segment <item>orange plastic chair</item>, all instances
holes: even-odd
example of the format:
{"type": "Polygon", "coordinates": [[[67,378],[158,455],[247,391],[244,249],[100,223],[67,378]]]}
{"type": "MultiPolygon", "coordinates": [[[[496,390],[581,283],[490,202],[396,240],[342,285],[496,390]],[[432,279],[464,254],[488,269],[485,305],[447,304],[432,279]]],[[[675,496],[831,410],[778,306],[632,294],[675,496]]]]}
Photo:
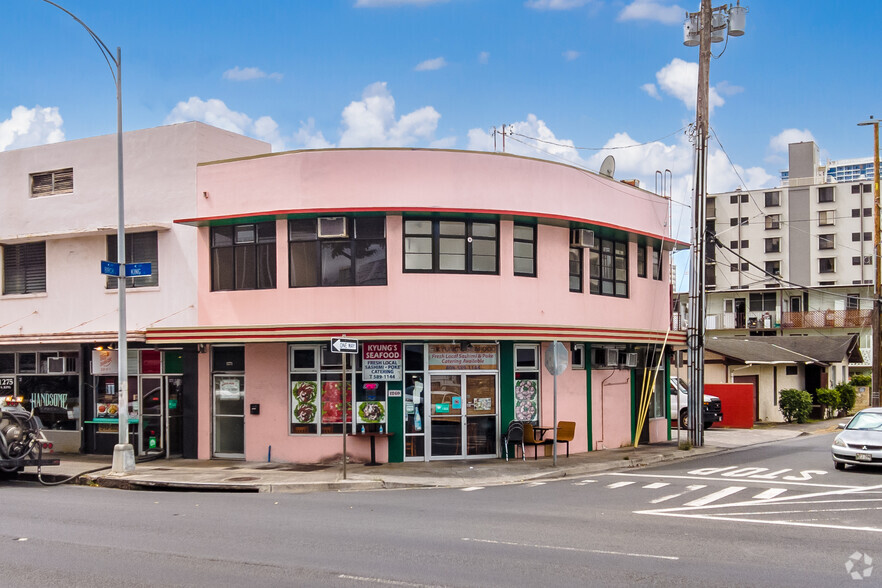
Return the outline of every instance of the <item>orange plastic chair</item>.
{"type": "Polygon", "coordinates": [[[524,425],[524,437],[523,441],[524,445],[534,445],[534,460],[538,459],[538,446],[547,444],[547,441],[543,440],[537,440],[534,435],[534,431],[531,423],[525,422],[524,425]]]}
{"type": "Polygon", "coordinates": [[[559,421],[557,429],[557,443],[566,443],[566,454],[569,458],[569,442],[574,440],[576,423],[569,421],[559,421]]]}

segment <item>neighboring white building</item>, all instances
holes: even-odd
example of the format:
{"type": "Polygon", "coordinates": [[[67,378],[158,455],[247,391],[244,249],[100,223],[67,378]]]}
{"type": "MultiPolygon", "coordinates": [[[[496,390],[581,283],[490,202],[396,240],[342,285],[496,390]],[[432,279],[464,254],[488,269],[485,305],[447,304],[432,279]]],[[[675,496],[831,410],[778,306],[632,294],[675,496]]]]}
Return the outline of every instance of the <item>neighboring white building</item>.
{"type": "MultiPolygon", "coordinates": [[[[706,326],[708,337],[780,336],[825,337],[857,334],[861,358],[852,354],[851,373],[869,371],[871,364],[871,321],[874,272],[873,257],[873,187],[871,179],[861,178],[850,181],[831,180],[846,167],[820,166],[818,146],[813,142],[790,144],[787,180],[778,188],[747,191],[740,190],[707,196],[707,226],[718,241],[707,248],[706,281],[706,326]]],[[[685,326],[686,296],[680,295],[675,320],[685,326]]],[[[831,387],[847,377],[837,371],[824,380],[831,387]]]]}
{"type": "MultiPolygon", "coordinates": [[[[2,250],[0,316],[0,394],[18,394],[43,420],[56,450],[103,452],[116,436],[115,427],[100,409],[111,412],[110,405],[82,406],[85,387],[116,386],[113,376],[100,381],[90,367],[93,349],[111,346],[117,341],[118,303],[116,280],[100,274],[100,261],[116,259],[117,195],[117,135],[108,135],[0,153],[0,208],[3,212],[0,234],[2,250]]],[[[144,349],[144,329],[171,321],[177,326],[197,323],[196,234],[188,228],[173,224],[174,219],[195,215],[196,169],[198,162],[269,153],[269,144],[200,123],[186,123],[125,133],[123,142],[127,261],[154,263],[152,277],[130,279],[127,288],[127,318],[133,408],[143,408],[132,427],[142,451],[150,443],[163,443],[181,428],[163,412],[168,400],[179,409],[174,418],[196,418],[186,413],[185,366],[190,349],[144,349]]],[[[191,453],[180,438],[175,438],[175,453],[191,453]]]]}

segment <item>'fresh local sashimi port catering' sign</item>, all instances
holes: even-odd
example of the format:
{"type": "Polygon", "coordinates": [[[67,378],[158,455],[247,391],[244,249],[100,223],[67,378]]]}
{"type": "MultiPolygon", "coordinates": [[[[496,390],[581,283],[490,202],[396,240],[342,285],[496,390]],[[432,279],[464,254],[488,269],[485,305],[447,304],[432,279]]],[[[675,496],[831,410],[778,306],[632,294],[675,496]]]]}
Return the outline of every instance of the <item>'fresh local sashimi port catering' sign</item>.
{"type": "Polygon", "coordinates": [[[403,343],[366,342],[362,343],[362,365],[363,381],[394,381],[402,379],[403,352],[403,343]]]}

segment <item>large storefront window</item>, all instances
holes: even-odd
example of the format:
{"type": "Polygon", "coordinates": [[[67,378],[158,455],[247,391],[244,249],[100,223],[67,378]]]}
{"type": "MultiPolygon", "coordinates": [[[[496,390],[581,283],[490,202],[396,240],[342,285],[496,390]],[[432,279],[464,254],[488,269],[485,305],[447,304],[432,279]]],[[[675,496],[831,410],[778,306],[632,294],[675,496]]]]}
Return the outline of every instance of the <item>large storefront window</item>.
{"type": "Polygon", "coordinates": [[[0,353],[0,396],[21,396],[23,409],[34,411],[35,416],[39,417],[46,429],[57,430],[79,430],[80,409],[79,392],[79,353],[75,351],[59,351],[55,352],[17,352],[0,353]]]}
{"type": "MultiPolygon", "coordinates": [[[[356,383],[359,389],[359,402],[375,401],[380,394],[385,408],[385,385],[381,382],[373,382],[366,388],[361,376],[360,356],[355,355],[334,353],[327,346],[309,345],[293,345],[289,347],[290,409],[290,434],[342,434],[344,430],[344,389],[346,396],[346,422],[351,424],[353,411],[351,384],[354,367],[356,383]],[[343,360],[347,361],[347,382],[343,382],[343,360]]],[[[372,413],[364,417],[379,422],[377,414],[372,413]]]]}

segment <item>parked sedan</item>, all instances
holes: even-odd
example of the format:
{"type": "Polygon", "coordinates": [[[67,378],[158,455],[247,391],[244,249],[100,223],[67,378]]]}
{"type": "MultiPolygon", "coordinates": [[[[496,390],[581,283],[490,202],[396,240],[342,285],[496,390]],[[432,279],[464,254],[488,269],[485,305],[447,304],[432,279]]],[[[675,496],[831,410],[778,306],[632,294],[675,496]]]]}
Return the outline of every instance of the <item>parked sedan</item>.
{"type": "Polygon", "coordinates": [[[840,425],[844,430],[835,437],[832,447],[832,456],[836,470],[844,470],[846,464],[857,465],[869,465],[882,466],[882,407],[862,409],[851,419],[847,425],[840,425]]]}

